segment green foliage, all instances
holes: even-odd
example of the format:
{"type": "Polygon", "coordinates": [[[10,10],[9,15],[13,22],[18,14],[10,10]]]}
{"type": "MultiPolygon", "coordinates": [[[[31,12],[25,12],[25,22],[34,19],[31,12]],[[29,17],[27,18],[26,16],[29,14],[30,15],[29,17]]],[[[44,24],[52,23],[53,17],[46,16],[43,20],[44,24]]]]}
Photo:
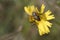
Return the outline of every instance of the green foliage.
{"type": "Polygon", "coordinates": [[[56,0],[58,1],[56,2],[59,7],[60,5],[60,0],[56,0]]]}
{"type": "MultiPolygon", "coordinates": [[[[6,35],[4,34],[9,34],[15,32],[16,32],[16,30],[20,27],[18,26],[22,26],[22,30],[18,32],[21,32],[25,39],[23,40],[27,39],[25,40],[60,40],[60,0],[37,0],[39,1],[35,0],[0,0],[0,37],[6,35]],[[51,9],[52,12],[55,16],[55,20],[52,21],[53,25],[51,29],[50,27],[51,32],[47,35],[48,34],[41,36],[39,35],[37,27],[33,25],[32,27],[31,24],[29,22],[28,17],[24,10],[24,6],[31,5],[33,4],[37,6],[38,8],[38,6],[41,7],[39,6],[43,3],[47,6],[46,9],[47,11],[47,9],[51,9]]],[[[21,40],[22,40],[22,39],[21,38],[21,40]]]]}

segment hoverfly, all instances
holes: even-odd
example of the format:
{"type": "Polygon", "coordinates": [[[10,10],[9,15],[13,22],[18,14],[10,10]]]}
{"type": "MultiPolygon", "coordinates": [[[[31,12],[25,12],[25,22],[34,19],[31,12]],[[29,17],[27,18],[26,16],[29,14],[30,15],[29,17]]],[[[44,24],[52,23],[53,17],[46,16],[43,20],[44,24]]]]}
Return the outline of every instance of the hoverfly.
{"type": "Polygon", "coordinates": [[[35,12],[32,12],[32,15],[31,20],[33,16],[34,19],[36,19],[30,22],[31,23],[33,24],[31,25],[35,25],[36,24],[35,20],[39,21],[41,20],[39,14],[35,12]]]}
{"type": "Polygon", "coordinates": [[[33,12],[32,15],[35,20],[40,21],[40,16],[37,14],[39,13],[33,12]]]}

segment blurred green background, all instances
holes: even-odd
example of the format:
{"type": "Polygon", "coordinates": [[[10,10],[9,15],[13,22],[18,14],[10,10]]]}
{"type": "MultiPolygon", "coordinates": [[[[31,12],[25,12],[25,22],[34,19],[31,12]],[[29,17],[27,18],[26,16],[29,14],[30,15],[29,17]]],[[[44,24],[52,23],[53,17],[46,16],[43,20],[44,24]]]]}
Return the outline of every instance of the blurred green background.
{"type": "Polygon", "coordinates": [[[0,0],[0,40],[60,40],[60,0],[0,0]],[[24,10],[24,6],[30,5],[34,5],[38,7],[40,7],[43,2],[46,6],[46,9],[44,10],[46,10],[50,9],[55,16],[55,19],[51,21],[53,24],[52,28],[50,30],[52,31],[47,35],[39,36],[41,35],[39,35],[37,27],[34,25],[33,27],[29,22],[28,17],[24,10]]]}

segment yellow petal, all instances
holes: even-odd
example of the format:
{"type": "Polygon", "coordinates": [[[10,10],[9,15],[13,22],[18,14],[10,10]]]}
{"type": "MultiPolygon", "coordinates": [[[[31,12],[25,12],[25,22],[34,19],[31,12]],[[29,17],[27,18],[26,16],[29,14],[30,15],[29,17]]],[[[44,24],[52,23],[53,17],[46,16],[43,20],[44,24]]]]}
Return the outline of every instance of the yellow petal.
{"type": "Polygon", "coordinates": [[[25,7],[24,8],[25,12],[29,15],[31,15],[31,11],[30,13],[29,8],[25,7]]]}
{"type": "Polygon", "coordinates": [[[30,7],[31,13],[34,12],[35,8],[34,6],[30,6],[31,8],[30,7]]]}
{"type": "Polygon", "coordinates": [[[43,36],[41,35],[45,34],[45,31],[43,31],[40,29],[38,29],[40,35],[43,36]]]}
{"type": "Polygon", "coordinates": [[[47,21],[42,20],[40,21],[39,22],[38,28],[39,32],[39,33],[41,36],[45,34],[48,34],[50,31],[48,27],[48,26],[51,27],[51,23],[50,23],[47,21]]]}
{"type": "Polygon", "coordinates": [[[55,15],[50,15],[52,14],[50,10],[46,11],[48,12],[45,12],[46,19],[49,20],[56,18],[53,16],[55,15]]]}
{"type": "Polygon", "coordinates": [[[26,7],[24,7],[25,12],[29,15],[32,15],[32,13],[35,9],[34,5],[26,7]]]}
{"type": "Polygon", "coordinates": [[[52,23],[51,23],[47,21],[46,20],[46,25],[51,28],[52,27],[52,23]]]}
{"type": "Polygon", "coordinates": [[[39,34],[41,35],[45,34],[45,31],[42,23],[40,21],[38,26],[39,34]]]}
{"type": "Polygon", "coordinates": [[[36,6],[35,11],[35,12],[39,13],[39,12],[36,6]]]}
{"type": "Polygon", "coordinates": [[[51,11],[49,9],[46,13],[45,11],[45,15],[50,15],[51,13],[51,11]]]}
{"type": "Polygon", "coordinates": [[[46,23],[47,22],[43,20],[42,22],[45,30],[45,34],[46,32],[48,34],[50,31],[46,23]]]}
{"type": "Polygon", "coordinates": [[[40,35],[42,36],[43,35],[43,31],[39,29],[38,30],[40,35]]]}
{"type": "Polygon", "coordinates": [[[49,15],[51,16],[46,16],[47,20],[50,20],[55,19],[54,15],[49,15]]]}
{"type": "Polygon", "coordinates": [[[47,33],[47,35],[50,31],[47,25],[44,25],[45,33],[47,33]]]}
{"type": "Polygon", "coordinates": [[[50,31],[45,21],[41,20],[43,21],[40,21],[38,26],[39,32],[39,33],[41,36],[46,33],[48,34],[50,31]]]}
{"type": "Polygon", "coordinates": [[[45,8],[45,5],[43,3],[41,7],[40,13],[43,13],[45,8]]]}

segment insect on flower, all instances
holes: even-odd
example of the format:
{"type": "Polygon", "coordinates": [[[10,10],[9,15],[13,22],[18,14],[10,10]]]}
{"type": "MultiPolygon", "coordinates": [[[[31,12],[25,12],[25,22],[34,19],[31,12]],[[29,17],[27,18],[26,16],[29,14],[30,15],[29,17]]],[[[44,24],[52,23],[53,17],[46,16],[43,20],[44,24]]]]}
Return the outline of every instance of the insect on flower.
{"type": "Polygon", "coordinates": [[[25,12],[29,15],[29,21],[32,22],[33,22],[37,25],[39,33],[42,37],[43,34],[48,34],[50,32],[49,27],[51,28],[52,25],[53,24],[48,21],[54,19],[55,19],[54,15],[51,14],[53,13],[49,10],[48,10],[45,12],[44,13],[45,5],[43,3],[40,9],[41,10],[36,9],[38,8],[33,5],[27,6],[24,7],[25,12]]]}
{"type": "Polygon", "coordinates": [[[32,15],[35,20],[40,21],[40,17],[39,17],[38,13],[34,12],[33,11],[32,15]]]}

